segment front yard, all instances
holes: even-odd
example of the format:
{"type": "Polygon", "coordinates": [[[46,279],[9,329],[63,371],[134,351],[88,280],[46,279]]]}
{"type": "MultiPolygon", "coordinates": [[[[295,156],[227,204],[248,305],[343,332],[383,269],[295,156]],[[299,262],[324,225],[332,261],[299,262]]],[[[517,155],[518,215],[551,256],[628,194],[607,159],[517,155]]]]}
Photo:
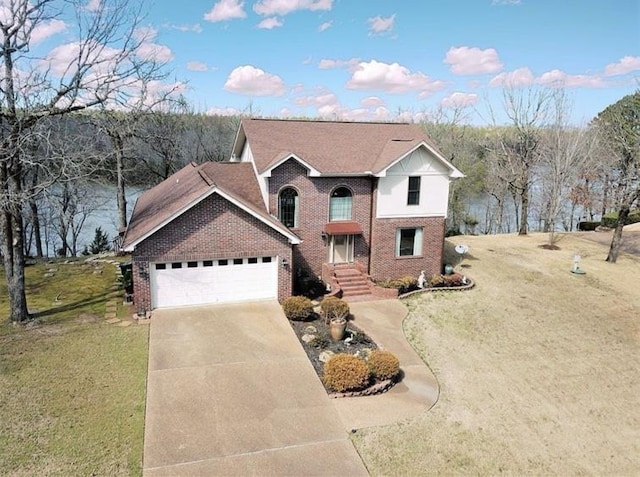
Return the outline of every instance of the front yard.
{"type": "Polygon", "coordinates": [[[448,243],[468,243],[471,252],[461,268],[476,280],[476,289],[460,293],[430,293],[406,300],[411,312],[404,325],[406,336],[437,376],[441,386],[440,400],[431,411],[395,425],[358,431],[352,438],[372,475],[440,475],[463,474],[486,475],[636,475],[640,469],[640,409],[637,405],[640,388],[640,291],[638,285],[639,257],[621,256],[616,265],[604,262],[607,247],[566,235],[558,242],[559,252],[540,249],[547,236],[535,235],[528,237],[455,237],[448,243]],[[585,277],[570,274],[574,252],[581,252],[585,277]]]}

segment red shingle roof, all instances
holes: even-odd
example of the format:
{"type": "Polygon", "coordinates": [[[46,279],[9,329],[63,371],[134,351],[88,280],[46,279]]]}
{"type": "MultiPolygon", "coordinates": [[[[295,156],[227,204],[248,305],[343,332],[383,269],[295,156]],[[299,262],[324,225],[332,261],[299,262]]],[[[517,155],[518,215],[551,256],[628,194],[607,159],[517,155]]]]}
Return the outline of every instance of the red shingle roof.
{"type": "Polygon", "coordinates": [[[373,123],[254,119],[243,119],[241,133],[236,143],[234,153],[239,156],[243,145],[242,134],[248,139],[258,173],[268,170],[284,158],[294,154],[300,158],[322,174],[363,174],[368,172],[377,173],[389,166],[399,158],[415,149],[420,143],[425,143],[441,156],[437,149],[431,142],[420,126],[414,124],[396,123],[373,123]]]}
{"type": "Polygon", "coordinates": [[[278,221],[269,215],[263,201],[260,189],[252,165],[248,163],[216,162],[209,162],[198,165],[192,162],[159,184],[143,193],[136,202],[124,239],[123,248],[127,249],[133,246],[194,205],[215,190],[241,203],[285,235],[294,236],[291,232],[278,221]]]}

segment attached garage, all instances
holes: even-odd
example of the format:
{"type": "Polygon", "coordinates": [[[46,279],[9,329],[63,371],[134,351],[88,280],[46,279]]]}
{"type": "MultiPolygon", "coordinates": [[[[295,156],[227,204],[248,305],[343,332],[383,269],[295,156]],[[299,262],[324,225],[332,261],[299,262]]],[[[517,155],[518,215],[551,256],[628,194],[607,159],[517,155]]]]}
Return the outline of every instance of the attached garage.
{"type": "Polygon", "coordinates": [[[269,299],[276,299],[278,295],[278,257],[260,257],[238,258],[195,261],[153,263],[150,267],[152,308],[162,308],[269,299]]]}

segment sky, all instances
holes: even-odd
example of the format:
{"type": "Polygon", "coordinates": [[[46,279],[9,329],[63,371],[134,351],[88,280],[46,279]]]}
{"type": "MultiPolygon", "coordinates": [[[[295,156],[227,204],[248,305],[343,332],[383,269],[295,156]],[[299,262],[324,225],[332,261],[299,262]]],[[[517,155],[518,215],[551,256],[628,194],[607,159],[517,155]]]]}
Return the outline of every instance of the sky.
{"type": "MultiPolygon", "coordinates": [[[[492,124],[491,110],[497,122],[507,122],[502,110],[503,88],[565,88],[573,105],[572,123],[585,124],[601,110],[640,87],[640,0],[181,0],[151,0],[141,28],[147,53],[166,63],[171,79],[181,90],[195,111],[216,114],[250,114],[268,117],[312,117],[341,120],[368,121],[418,120],[431,117],[439,110],[449,114],[456,110],[464,111],[464,120],[473,124],[492,124]]],[[[101,0],[88,0],[89,5],[101,0]]]]}

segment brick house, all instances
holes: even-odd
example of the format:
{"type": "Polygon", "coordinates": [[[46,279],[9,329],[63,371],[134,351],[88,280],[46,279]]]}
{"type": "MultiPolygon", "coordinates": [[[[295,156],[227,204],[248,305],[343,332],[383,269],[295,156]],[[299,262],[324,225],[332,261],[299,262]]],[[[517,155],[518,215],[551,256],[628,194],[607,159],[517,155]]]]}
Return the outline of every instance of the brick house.
{"type": "Polygon", "coordinates": [[[135,304],[138,311],[169,306],[274,298],[282,299],[318,279],[348,295],[369,293],[371,278],[395,278],[406,275],[418,276],[423,270],[427,276],[441,271],[449,182],[463,175],[439,153],[418,125],[394,123],[361,123],[244,119],[237,132],[230,161],[222,163],[191,164],[139,197],[124,238],[123,249],[132,253],[135,304]]]}

